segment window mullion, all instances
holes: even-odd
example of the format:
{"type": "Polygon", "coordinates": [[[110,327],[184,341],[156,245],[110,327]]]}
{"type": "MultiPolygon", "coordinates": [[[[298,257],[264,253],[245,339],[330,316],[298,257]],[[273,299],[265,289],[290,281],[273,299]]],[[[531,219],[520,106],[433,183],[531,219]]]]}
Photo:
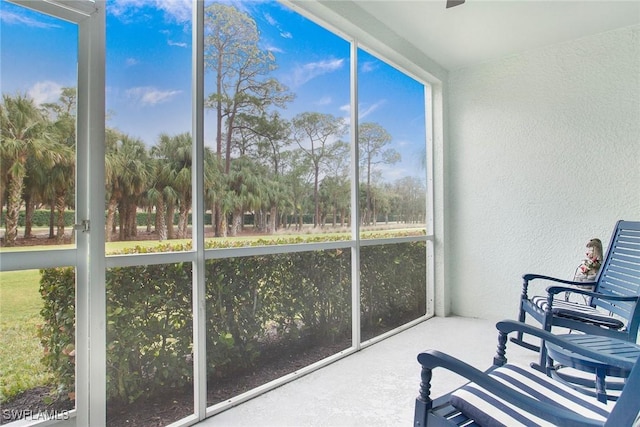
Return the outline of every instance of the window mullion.
{"type": "Polygon", "coordinates": [[[204,160],[204,2],[193,0],[192,49],[192,131],[193,138],[192,173],[193,210],[192,221],[192,235],[196,258],[193,264],[192,293],[193,350],[194,358],[193,370],[194,388],[194,406],[195,416],[202,421],[206,416],[207,390],[206,365],[206,303],[204,233],[204,169],[205,165],[204,160]]]}
{"type": "Polygon", "coordinates": [[[359,178],[358,121],[358,89],[357,85],[358,67],[358,45],[356,41],[352,39],[351,43],[350,78],[350,97],[351,101],[350,116],[350,123],[351,173],[351,225],[352,240],[356,241],[352,251],[352,339],[352,344],[356,349],[360,349],[361,341],[360,300],[360,243],[359,178]]]}

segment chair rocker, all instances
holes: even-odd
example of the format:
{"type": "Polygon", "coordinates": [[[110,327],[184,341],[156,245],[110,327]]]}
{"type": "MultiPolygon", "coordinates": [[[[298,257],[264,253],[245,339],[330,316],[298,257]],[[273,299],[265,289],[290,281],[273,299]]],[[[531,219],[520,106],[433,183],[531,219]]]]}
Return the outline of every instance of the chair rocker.
{"type": "MultiPolygon", "coordinates": [[[[549,331],[555,326],[581,331],[588,334],[608,336],[632,342],[636,342],[640,319],[640,222],[618,221],[600,270],[594,282],[577,282],[536,274],[524,274],[518,320],[524,323],[528,314],[541,324],[544,330],[549,331]],[[546,289],[548,295],[528,297],[529,282],[538,279],[554,282],[570,286],[551,286],[546,289]],[[579,294],[588,297],[586,303],[572,302],[554,296],[561,294],[579,294]],[[594,287],[592,292],[583,288],[590,285],[594,287]]],[[[528,349],[540,352],[540,361],[536,368],[545,373],[546,353],[544,345],[539,346],[523,341],[523,333],[519,333],[511,341],[528,349]]]]}
{"type": "Polygon", "coordinates": [[[528,426],[535,425],[631,427],[637,419],[640,412],[640,363],[615,356],[609,356],[587,349],[541,329],[515,321],[497,322],[498,336],[498,349],[491,368],[487,372],[483,372],[449,355],[433,350],[418,354],[418,360],[421,365],[421,379],[419,395],[415,400],[414,427],[463,426],[528,426]],[[599,402],[595,397],[586,395],[555,380],[530,367],[507,364],[506,353],[507,335],[512,332],[525,333],[602,362],[631,372],[615,405],[599,402]],[[451,393],[432,400],[430,396],[431,381],[435,367],[442,367],[466,378],[471,382],[451,393]]]}

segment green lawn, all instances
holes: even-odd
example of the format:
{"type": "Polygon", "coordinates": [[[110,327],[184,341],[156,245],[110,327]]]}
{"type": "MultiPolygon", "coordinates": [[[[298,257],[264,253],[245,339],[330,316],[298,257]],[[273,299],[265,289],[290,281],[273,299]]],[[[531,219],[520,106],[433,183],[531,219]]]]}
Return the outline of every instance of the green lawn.
{"type": "Polygon", "coordinates": [[[42,301],[38,291],[39,287],[39,270],[29,270],[13,272],[0,272],[0,335],[2,343],[0,347],[0,403],[25,390],[51,382],[51,376],[40,362],[43,350],[37,337],[37,326],[41,323],[40,310],[42,306],[42,301]]]}

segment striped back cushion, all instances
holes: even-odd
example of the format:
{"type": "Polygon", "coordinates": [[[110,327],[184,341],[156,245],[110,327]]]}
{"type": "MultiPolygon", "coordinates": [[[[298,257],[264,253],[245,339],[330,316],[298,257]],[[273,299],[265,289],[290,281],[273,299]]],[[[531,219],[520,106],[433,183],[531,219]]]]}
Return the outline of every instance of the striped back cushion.
{"type": "MultiPolygon", "coordinates": [[[[561,408],[568,409],[589,418],[599,421],[604,422],[613,408],[613,404],[606,405],[598,401],[593,397],[588,396],[560,383],[533,369],[514,365],[508,364],[492,371],[489,375],[506,385],[537,400],[545,402],[561,408]]],[[[551,426],[554,424],[532,415],[489,392],[473,383],[469,383],[451,394],[450,403],[465,415],[474,420],[481,426],[551,426]]]]}

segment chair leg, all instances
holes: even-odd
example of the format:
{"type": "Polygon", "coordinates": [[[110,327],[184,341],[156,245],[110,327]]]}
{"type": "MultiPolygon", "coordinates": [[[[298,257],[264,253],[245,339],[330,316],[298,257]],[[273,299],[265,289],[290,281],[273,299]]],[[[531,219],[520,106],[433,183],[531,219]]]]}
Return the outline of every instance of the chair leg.
{"type": "MultiPolygon", "coordinates": [[[[541,340],[539,353],[540,355],[540,359],[538,364],[534,363],[531,363],[531,367],[539,371],[548,375],[550,367],[548,364],[548,357],[545,342],[541,340]]],[[[547,318],[544,322],[544,329],[549,332],[551,332],[551,321],[547,318]]]]}
{"type": "Polygon", "coordinates": [[[596,375],[595,384],[596,394],[598,401],[606,404],[608,399],[606,391],[605,372],[601,369],[596,369],[596,375]]]}
{"type": "MultiPolygon", "coordinates": [[[[540,347],[534,345],[529,343],[525,342],[523,338],[523,332],[520,331],[516,333],[516,337],[510,338],[510,341],[525,348],[536,352],[540,351],[540,347]]],[[[518,322],[525,323],[526,316],[526,312],[522,307],[522,302],[519,313],[518,322]]]]}

